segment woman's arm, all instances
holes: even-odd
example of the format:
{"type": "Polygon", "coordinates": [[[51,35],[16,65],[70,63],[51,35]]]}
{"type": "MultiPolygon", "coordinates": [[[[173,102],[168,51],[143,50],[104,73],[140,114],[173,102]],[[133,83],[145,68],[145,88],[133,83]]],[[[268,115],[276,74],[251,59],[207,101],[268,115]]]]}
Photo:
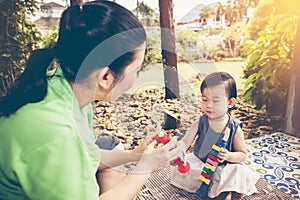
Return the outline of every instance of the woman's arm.
{"type": "Polygon", "coordinates": [[[102,194],[99,198],[101,200],[110,200],[114,199],[123,200],[132,200],[138,193],[150,176],[150,175],[149,171],[148,173],[140,174],[131,174],[129,175],[125,178],[117,185],[110,190],[102,194]]]}
{"type": "Polygon", "coordinates": [[[153,136],[146,137],[142,143],[133,150],[131,151],[110,150],[108,150],[100,149],[102,157],[101,162],[98,168],[100,170],[101,170],[118,166],[128,163],[132,162],[136,162],[140,160],[141,156],[148,145],[150,145],[154,140],[156,136],[157,135],[153,135],[153,136]]]}
{"type": "MultiPolygon", "coordinates": [[[[155,135],[145,139],[143,143],[133,151],[105,150],[101,149],[102,157],[102,159],[98,169],[101,170],[108,168],[119,166],[128,163],[133,162],[137,162],[140,158],[144,150],[154,139],[156,135],[155,135]]],[[[192,143],[197,133],[199,120],[196,120],[191,126],[189,130],[182,139],[178,143],[179,149],[181,149],[181,151],[186,151],[192,143]]]]}
{"type": "Polygon", "coordinates": [[[242,130],[239,126],[238,128],[233,141],[233,145],[235,152],[230,152],[226,149],[221,150],[218,155],[219,158],[221,162],[225,160],[229,162],[236,163],[242,162],[245,161],[247,154],[247,152],[244,139],[244,135],[242,130]]]}
{"type": "Polygon", "coordinates": [[[141,153],[134,153],[131,151],[110,150],[109,150],[100,149],[102,157],[101,162],[98,168],[100,170],[111,168],[118,166],[123,165],[127,163],[133,162],[137,162],[140,158],[141,157],[141,153]]]}
{"type": "Polygon", "coordinates": [[[159,148],[155,148],[155,141],[150,144],[142,155],[140,160],[134,171],[132,172],[117,185],[100,196],[99,199],[104,200],[118,199],[125,200],[132,200],[138,193],[149,177],[152,171],[156,170],[160,168],[164,167],[169,164],[169,161],[177,157],[180,151],[180,149],[175,145],[177,141],[175,137],[167,144],[159,148]]]}

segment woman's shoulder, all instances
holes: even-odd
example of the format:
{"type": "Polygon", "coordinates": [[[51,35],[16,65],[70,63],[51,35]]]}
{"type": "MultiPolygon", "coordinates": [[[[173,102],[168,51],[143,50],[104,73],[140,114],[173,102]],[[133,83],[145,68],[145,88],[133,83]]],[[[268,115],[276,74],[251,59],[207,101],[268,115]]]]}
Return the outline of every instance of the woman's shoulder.
{"type": "MultiPolygon", "coordinates": [[[[34,109],[34,106],[27,106],[20,109],[13,115],[8,118],[2,119],[0,121],[0,139],[1,137],[0,145],[4,148],[14,148],[14,155],[10,155],[15,158],[13,159],[18,159],[26,155],[31,152],[38,151],[43,147],[49,147],[50,149],[52,143],[53,148],[62,148],[66,142],[69,142],[76,139],[76,133],[74,128],[70,122],[63,118],[67,115],[62,116],[46,111],[47,110],[34,109]]],[[[8,152],[9,156],[11,152],[8,152]]]]}
{"type": "Polygon", "coordinates": [[[5,132],[13,137],[28,139],[36,142],[40,139],[45,140],[50,140],[53,138],[59,137],[74,132],[72,117],[71,113],[62,107],[57,108],[52,104],[55,102],[48,102],[50,103],[42,102],[37,103],[28,104],[19,109],[16,113],[7,118],[2,119],[0,123],[1,123],[0,134],[5,134],[5,132]]]}

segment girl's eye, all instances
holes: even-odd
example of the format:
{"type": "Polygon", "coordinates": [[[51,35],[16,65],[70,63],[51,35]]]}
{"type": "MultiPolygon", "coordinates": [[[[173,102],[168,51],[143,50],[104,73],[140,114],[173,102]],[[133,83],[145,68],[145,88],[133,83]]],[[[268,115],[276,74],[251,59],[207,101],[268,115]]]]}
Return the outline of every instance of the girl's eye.
{"type": "Polygon", "coordinates": [[[209,100],[206,99],[202,99],[202,101],[206,101],[205,102],[209,100]]]}
{"type": "Polygon", "coordinates": [[[212,98],[213,102],[220,102],[220,98],[212,98]]]}

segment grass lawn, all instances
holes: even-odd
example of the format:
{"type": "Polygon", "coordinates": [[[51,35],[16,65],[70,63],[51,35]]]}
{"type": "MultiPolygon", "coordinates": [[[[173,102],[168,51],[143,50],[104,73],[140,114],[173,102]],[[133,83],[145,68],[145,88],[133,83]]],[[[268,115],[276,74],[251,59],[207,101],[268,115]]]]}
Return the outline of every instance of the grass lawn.
{"type": "MultiPolygon", "coordinates": [[[[242,90],[245,81],[241,78],[242,74],[242,67],[245,62],[243,61],[237,61],[233,62],[223,62],[201,63],[178,63],[178,74],[181,87],[187,83],[193,77],[199,74],[203,77],[207,74],[217,71],[223,71],[227,72],[233,76],[236,80],[238,89],[242,90]]],[[[162,68],[162,64],[157,64],[153,65],[149,65],[140,72],[136,81],[132,88],[127,93],[134,93],[141,90],[155,88],[159,88],[164,87],[164,77],[162,68]]],[[[193,85],[187,89],[195,90],[199,89],[197,84],[196,89],[193,85]]],[[[187,88],[180,88],[180,92],[186,91],[187,88]]]]}

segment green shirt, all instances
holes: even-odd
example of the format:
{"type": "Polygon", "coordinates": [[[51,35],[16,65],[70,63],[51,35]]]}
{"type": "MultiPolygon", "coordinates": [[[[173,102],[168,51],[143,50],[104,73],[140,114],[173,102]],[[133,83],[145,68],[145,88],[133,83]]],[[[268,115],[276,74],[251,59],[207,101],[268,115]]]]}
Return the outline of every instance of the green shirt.
{"type": "Polygon", "coordinates": [[[41,102],[27,104],[19,109],[16,113],[7,118],[0,118],[0,199],[18,200],[21,199],[53,200],[69,199],[76,200],[93,200],[98,199],[99,190],[95,176],[95,174],[101,158],[99,148],[94,144],[95,136],[92,130],[92,106],[90,105],[81,110],[79,109],[78,102],[69,83],[63,76],[60,68],[58,68],[53,76],[48,80],[48,88],[46,97],[41,102]]]}

